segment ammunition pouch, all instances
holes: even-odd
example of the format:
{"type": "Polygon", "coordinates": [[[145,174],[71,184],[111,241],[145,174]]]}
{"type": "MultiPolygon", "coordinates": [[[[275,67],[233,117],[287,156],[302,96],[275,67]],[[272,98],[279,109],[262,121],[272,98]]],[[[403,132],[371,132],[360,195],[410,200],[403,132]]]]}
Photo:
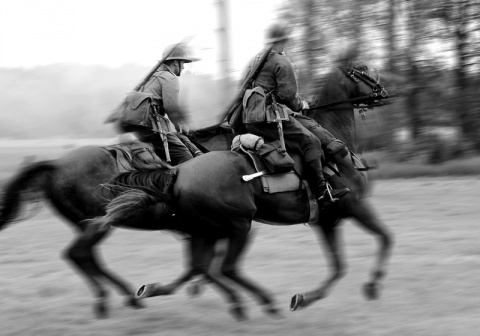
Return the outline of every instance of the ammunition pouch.
{"type": "Polygon", "coordinates": [[[246,89],[243,99],[243,124],[249,124],[260,123],[266,121],[266,95],[263,89],[257,86],[252,89],[246,89]]]}
{"type": "Polygon", "coordinates": [[[290,155],[286,151],[282,150],[280,144],[279,140],[269,143],[265,143],[260,146],[256,153],[263,159],[269,171],[275,173],[282,173],[287,172],[292,170],[294,166],[294,162],[290,155]]]}

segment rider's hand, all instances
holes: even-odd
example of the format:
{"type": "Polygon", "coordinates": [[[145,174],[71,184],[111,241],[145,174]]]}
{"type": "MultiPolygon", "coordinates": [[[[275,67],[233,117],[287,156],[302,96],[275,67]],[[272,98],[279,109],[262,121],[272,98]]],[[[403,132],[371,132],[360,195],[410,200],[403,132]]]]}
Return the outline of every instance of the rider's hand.
{"type": "Polygon", "coordinates": [[[302,101],[302,110],[304,110],[309,109],[309,105],[306,101],[302,101]]]}
{"type": "Polygon", "coordinates": [[[189,126],[186,124],[182,123],[178,123],[179,131],[179,132],[184,134],[187,135],[189,134],[190,130],[189,126]]]}

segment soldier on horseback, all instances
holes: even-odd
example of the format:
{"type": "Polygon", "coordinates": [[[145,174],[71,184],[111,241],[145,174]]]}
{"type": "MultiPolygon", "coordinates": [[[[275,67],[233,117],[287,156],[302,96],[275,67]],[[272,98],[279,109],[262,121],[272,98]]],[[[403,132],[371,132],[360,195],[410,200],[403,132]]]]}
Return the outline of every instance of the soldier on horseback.
{"type": "Polygon", "coordinates": [[[150,143],[153,145],[158,156],[169,161],[170,157],[173,165],[182,163],[202,154],[202,152],[183,134],[188,134],[189,130],[186,121],[186,114],[179,105],[179,91],[180,87],[178,78],[181,74],[183,69],[184,63],[189,63],[193,60],[187,56],[187,51],[184,45],[179,44],[169,46],[164,50],[163,55],[164,62],[158,69],[140,89],[139,92],[151,96],[151,108],[155,118],[151,118],[142,124],[128,124],[120,122],[118,126],[121,132],[133,132],[140,141],[150,143]]]}
{"type": "MultiPolygon", "coordinates": [[[[179,164],[203,153],[183,134],[188,134],[189,130],[186,120],[186,113],[179,107],[179,82],[178,78],[182,73],[184,63],[189,63],[193,61],[187,55],[186,48],[181,45],[171,45],[164,50],[164,55],[170,53],[161,67],[144,86],[142,92],[153,93],[153,107],[160,116],[166,117],[171,121],[170,125],[175,127],[170,127],[171,133],[166,134],[173,164],[179,164]]],[[[140,140],[152,143],[155,147],[157,152],[165,152],[158,135],[140,130],[136,133],[140,140]]]]}
{"type": "MultiPolygon", "coordinates": [[[[321,159],[323,156],[322,143],[313,131],[319,135],[321,139],[332,141],[333,137],[315,122],[309,118],[304,117],[307,128],[302,125],[293,115],[291,111],[298,112],[309,108],[308,103],[300,98],[297,91],[297,83],[292,64],[283,53],[285,44],[288,40],[287,27],[283,24],[274,24],[267,30],[266,43],[270,52],[266,60],[254,81],[254,86],[262,88],[266,98],[266,110],[275,102],[280,103],[282,108],[286,107],[291,110],[281,125],[286,148],[289,150],[301,153],[308,170],[308,180],[310,187],[320,204],[325,206],[333,199],[341,198],[349,192],[349,188],[337,189],[330,189],[330,196],[327,191],[328,186],[324,176],[321,159]]],[[[250,118],[249,111],[245,109],[243,119],[246,131],[262,137],[269,142],[277,140],[279,135],[276,123],[258,122],[259,117],[250,118]]],[[[261,56],[266,51],[262,51],[253,60],[247,69],[247,77],[261,56]]]]}

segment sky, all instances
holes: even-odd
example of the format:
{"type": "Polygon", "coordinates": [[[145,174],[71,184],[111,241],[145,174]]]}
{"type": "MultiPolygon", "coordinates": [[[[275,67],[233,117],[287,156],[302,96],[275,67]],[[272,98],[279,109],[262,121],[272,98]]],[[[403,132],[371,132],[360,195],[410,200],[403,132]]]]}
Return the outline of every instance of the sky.
{"type": "MultiPolygon", "coordinates": [[[[193,72],[197,71],[210,73],[216,71],[219,54],[219,37],[218,33],[219,21],[218,0],[0,0],[0,67],[8,68],[17,67],[28,68],[59,63],[69,63],[85,65],[100,65],[115,67],[130,63],[152,67],[161,57],[163,50],[167,45],[179,42],[187,36],[192,36],[191,45],[202,60],[189,66],[193,72]]],[[[284,1],[278,0],[226,0],[229,18],[232,64],[232,71],[240,71],[253,54],[262,48],[265,28],[276,18],[275,8],[284,1]]]]}

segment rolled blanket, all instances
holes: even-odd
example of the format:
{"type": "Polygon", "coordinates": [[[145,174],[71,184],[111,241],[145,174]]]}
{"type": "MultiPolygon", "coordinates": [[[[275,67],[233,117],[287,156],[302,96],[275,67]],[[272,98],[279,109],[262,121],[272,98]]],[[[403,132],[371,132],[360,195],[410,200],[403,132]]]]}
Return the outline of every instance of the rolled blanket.
{"type": "Polygon", "coordinates": [[[231,149],[233,151],[237,150],[240,146],[240,145],[244,148],[248,150],[256,151],[258,148],[264,144],[264,142],[263,138],[253,134],[248,133],[246,134],[238,135],[233,139],[231,149]]]}

